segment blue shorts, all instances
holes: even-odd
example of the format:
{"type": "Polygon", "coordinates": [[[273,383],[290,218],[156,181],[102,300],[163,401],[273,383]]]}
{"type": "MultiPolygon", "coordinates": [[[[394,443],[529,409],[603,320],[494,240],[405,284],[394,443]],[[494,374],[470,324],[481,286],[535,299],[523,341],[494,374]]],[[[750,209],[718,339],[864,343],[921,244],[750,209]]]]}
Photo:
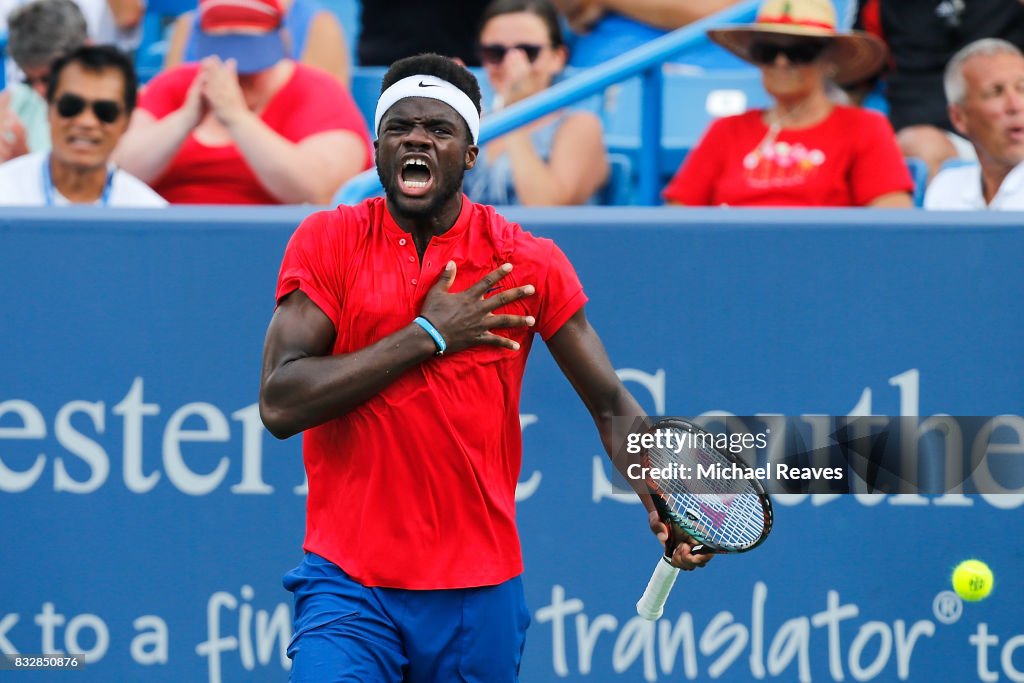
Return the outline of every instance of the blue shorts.
{"type": "Polygon", "coordinates": [[[284,587],[294,594],[295,611],[294,634],[286,653],[292,659],[291,682],[434,683],[450,682],[509,683],[516,682],[530,617],[519,576],[496,586],[445,590],[411,590],[363,587],[330,561],[309,552],[301,565],[284,576],[284,587]]]}

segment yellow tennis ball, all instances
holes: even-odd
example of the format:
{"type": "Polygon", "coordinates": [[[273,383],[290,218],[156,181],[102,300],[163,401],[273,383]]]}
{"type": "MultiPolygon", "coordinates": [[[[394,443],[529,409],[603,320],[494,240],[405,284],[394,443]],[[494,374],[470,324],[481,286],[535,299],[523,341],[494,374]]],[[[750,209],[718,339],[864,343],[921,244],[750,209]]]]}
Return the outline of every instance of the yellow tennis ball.
{"type": "Polygon", "coordinates": [[[982,600],[990,594],[994,585],[994,579],[992,571],[984,562],[974,559],[962,561],[955,569],[952,576],[953,588],[962,599],[972,602],[982,600]]]}

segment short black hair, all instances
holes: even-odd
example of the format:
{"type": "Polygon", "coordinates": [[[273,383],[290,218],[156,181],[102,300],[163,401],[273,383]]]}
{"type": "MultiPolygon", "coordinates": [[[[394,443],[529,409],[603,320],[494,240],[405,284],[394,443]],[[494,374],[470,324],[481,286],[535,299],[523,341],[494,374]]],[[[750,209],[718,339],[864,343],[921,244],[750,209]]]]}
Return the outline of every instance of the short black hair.
{"type": "MultiPolygon", "coordinates": [[[[478,114],[482,111],[481,107],[482,95],[476,77],[466,68],[448,57],[433,53],[426,53],[397,60],[391,65],[382,80],[381,94],[395,83],[407,77],[417,75],[428,75],[437,77],[449,82],[466,94],[477,109],[478,114]]],[[[467,125],[467,134],[471,136],[467,125]]]]}
{"type": "Polygon", "coordinates": [[[130,114],[136,106],[138,85],[137,78],[132,60],[128,55],[111,45],[84,45],[55,59],[51,66],[51,74],[47,88],[47,101],[52,104],[62,71],[71,64],[80,64],[85,71],[100,72],[109,68],[117,69],[122,73],[124,82],[124,103],[126,114],[130,114]]]}

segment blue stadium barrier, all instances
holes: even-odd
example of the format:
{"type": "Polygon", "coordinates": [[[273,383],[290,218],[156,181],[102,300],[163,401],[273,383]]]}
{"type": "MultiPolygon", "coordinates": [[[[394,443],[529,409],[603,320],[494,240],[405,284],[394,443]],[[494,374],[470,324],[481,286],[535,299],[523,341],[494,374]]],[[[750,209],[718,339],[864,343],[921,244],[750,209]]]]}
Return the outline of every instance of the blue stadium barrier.
{"type": "MultiPolygon", "coordinates": [[[[261,351],[283,248],[307,207],[175,207],[166,211],[70,209],[0,211],[0,287],[7,294],[0,327],[0,515],[4,523],[0,651],[89,654],[89,666],[67,678],[84,683],[119,681],[281,681],[286,679],[290,600],[279,580],[301,558],[304,494],[299,438],[278,442],[263,431],[256,408],[261,351]]],[[[716,558],[708,569],[680,576],[661,623],[636,618],[634,607],[660,551],[639,505],[610,495],[609,472],[592,421],[546,350],[537,347],[529,362],[520,409],[525,452],[516,504],[526,564],[524,583],[532,616],[521,675],[523,681],[853,681],[931,683],[1019,680],[1024,672],[1024,513],[1024,481],[1002,481],[1003,493],[933,496],[869,494],[776,496],[776,527],[765,545],[748,555],[716,558]],[[965,604],[949,592],[951,567],[971,555],[990,563],[996,574],[995,594],[984,602],[965,604]]],[[[575,265],[590,297],[587,312],[623,379],[651,414],[921,415],[982,415],[1019,415],[1024,411],[1023,222],[1019,214],[842,210],[773,211],[648,208],[509,209],[507,216],[558,242],[575,265]]],[[[1005,422],[1005,458],[1020,458],[1024,428],[1005,422]]]]}

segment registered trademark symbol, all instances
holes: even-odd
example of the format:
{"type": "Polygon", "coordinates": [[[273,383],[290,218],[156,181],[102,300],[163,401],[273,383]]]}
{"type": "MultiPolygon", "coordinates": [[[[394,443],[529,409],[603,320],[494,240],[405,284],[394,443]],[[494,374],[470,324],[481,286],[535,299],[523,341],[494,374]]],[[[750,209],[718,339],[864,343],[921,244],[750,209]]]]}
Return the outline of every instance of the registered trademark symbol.
{"type": "Polygon", "coordinates": [[[963,603],[960,597],[955,593],[951,591],[942,591],[935,596],[932,607],[934,616],[939,622],[947,625],[955,623],[960,619],[963,611],[963,603]]]}

